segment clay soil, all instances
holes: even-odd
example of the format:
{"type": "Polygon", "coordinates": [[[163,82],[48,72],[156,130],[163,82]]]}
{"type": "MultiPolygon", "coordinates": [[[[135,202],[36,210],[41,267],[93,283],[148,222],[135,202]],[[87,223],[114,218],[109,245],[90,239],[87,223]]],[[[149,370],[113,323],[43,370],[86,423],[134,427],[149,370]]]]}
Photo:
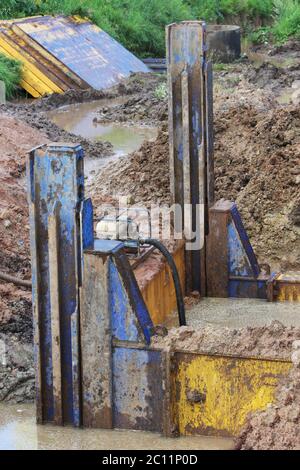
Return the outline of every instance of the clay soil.
{"type": "MultiPolygon", "coordinates": [[[[270,263],[274,269],[300,269],[300,67],[300,44],[293,43],[280,50],[262,51],[263,60],[259,62],[244,61],[218,69],[215,73],[215,173],[217,198],[236,200],[260,263],[270,263]],[[290,55],[292,60],[282,66],[281,61],[290,55]]],[[[46,112],[67,104],[124,96],[126,101],[113,107],[99,105],[98,120],[102,122],[118,122],[152,124],[160,128],[156,142],[145,142],[139,150],[101,169],[87,189],[87,194],[92,197],[96,214],[100,213],[102,202],[115,204],[119,195],[128,196],[132,204],[170,203],[168,164],[167,102],[164,91],[166,77],[148,74],[135,76],[106,92],[69,92],[64,95],[56,95],[29,103],[15,102],[0,107],[0,132],[1,154],[0,183],[0,270],[25,279],[30,279],[28,216],[26,196],[25,163],[26,152],[32,147],[48,141],[80,141],[86,152],[86,157],[104,157],[113,153],[110,142],[93,142],[61,130],[48,119],[46,112]]],[[[18,352],[9,355],[7,368],[0,367],[0,400],[25,401],[34,398],[34,380],[33,376],[31,307],[29,291],[0,281],[0,339],[9,344],[9,350],[18,352]]],[[[300,339],[299,330],[286,328],[276,323],[272,327],[214,332],[208,329],[198,332],[182,329],[178,339],[178,329],[164,338],[159,337],[155,340],[156,346],[188,348],[196,344],[198,349],[230,354],[237,351],[241,354],[289,358],[293,342],[300,339]]],[[[290,437],[299,424],[300,414],[285,418],[289,412],[291,403],[299,408],[299,371],[295,368],[288,380],[288,389],[279,389],[277,409],[251,417],[237,444],[237,448],[257,448],[262,445],[294,448],[298,441],[290,437]],[[267,431],[272,435],[273,443],[267,439],[259,444],[260,437],[267,431]],[[286,440],[280,438],[285,423],[286,440]],[[273,422],[268,413],[275,415],[273,422]]]]}

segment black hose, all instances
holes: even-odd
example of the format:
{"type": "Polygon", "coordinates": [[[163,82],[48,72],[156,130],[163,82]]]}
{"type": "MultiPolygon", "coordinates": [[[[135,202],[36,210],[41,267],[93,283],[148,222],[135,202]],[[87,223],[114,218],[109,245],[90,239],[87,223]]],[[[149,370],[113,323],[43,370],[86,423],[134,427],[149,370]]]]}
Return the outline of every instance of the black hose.
{"type": "Polygon", "coordinates": [[[156,248],[163,254],[167,261],[171,270],[174,284],[176,293],[177,305],[179,320],[179,326],[186,326],[185,308],[183,295],[179,276],[178,271],[176,265],[172,256],[165,246],[159,241],[155,239],[150,238],[143,240],[139,240],[142,245],[146,244],[154,246],[156,248]]]}

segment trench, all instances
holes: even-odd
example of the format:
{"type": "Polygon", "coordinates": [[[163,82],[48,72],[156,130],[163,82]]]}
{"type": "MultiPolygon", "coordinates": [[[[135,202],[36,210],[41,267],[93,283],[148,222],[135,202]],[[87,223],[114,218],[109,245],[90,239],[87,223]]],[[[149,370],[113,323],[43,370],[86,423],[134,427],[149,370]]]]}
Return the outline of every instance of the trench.
{"type": "Polygon", "coordinates": [[[49,425],[36,425],[35,418],[35,405],[7,405],[0,404],[0,450],[121,450],[125,449],[130,450],[138,449],[143,450],[229,450],[233,448],[233,438],[199,436],[195,437],[165,438],[155,433],[136,431],[90,429],[76,429],[69,427],[56,427],[49,425]]]}
{"type": "Polygon", "coordinates": [[[84,163],[85,167],[85,178],[87,183],[90,183],[99,170],[104,166],[139,149],[143,142],[155,140],[158,132],[157,128],[153,126],[147,126],[142,123],[138,123],[101,122],[99,110],[105,110],[121,104],[125,101],[124,96],[112,99],[106,99],[64,106],[48,113],[49,119],[62,129],[66,131],[93,141],[101,140],[110,142],[113,147],[113,153],[111,156],[102,158],[86,158],[84,163]]]}

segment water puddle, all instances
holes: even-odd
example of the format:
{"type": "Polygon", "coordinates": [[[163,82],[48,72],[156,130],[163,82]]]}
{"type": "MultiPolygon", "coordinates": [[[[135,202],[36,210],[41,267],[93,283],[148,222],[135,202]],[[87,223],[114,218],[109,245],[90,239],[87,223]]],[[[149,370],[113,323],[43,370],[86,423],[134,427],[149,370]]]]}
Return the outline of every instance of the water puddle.
{"type": "Polygon", "coordinates": [[[120,449],[137,450],[228,450],[233,448],[233,439],[227,438],[206,437],[200,436],[195,437],[165,438],[158,434],[138,431],[98,430],[87,429],[85,430],[66,427],[57,427],[50,425],[35,425],[35,405],[10,405],[0,404],[0,450],[78,450],[116,450],[120,449]]]}
{"type": "Polygon", "coordinates": [[[157,128],[138,125],[128,125],[121,123],[114,122],[108,123],[98,123],[96,118],[99,118],[98,109],[105,107],[112,107],[123,103],[124,98],[117,98],[109,100],[102,100],[65,106],[48,113],[48,117],[59,127],[73,134],[84,137],[91,140],[98,141],[96,140],[109,141],[113,145],[114,155],[108,158],[90,159],[85,159],[85,173],[88,179],[92,179],[97,170],[118,157],[126,155],[139,149],[143,142],[154,140],[157,136],[157,128]]]}
{"type": "MultiPolygon", "coordinates": [[[[268,302],[262,299],[230,298],[211,298],[207,297],[202,299],[197,304],[186,307],[186,315],[187,325],[196,329],[200,329],[206,326],[220,328],[224,327],[234,329],[253,327],[262,327],[271,325],[272,322],[277,321],[288,327],[300,327],[300,323],[299,306],[298,302],[268,302]]],[[[178,317],[177,310],[169,316],[164,324],[169,329],[178,325],[178,317]]]]}

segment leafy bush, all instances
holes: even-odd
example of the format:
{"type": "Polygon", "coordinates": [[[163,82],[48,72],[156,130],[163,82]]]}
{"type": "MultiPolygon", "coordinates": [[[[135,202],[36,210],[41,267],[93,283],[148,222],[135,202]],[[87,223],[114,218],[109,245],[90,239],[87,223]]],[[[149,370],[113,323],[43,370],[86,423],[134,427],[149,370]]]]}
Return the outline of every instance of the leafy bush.
{"type": "Polygon", "coordinates": [[[158,85],[154,91],[154,94],[155,98],[161,101],[165,100],[167,98],[168,94],[167,84],[166,83],[162,83],[158,85]]]}
{"type": "Polygon", "coordinates": [[[232,21],[235,17],[240,24],[242,22],[244,27],[250,23],[255,23],[258,17],[262,21],[268,18],[272,15],[273,7],[273,0],[187,0],[191,7],[193,13],[197,18],[201,18],[210,22],[217,22],[219,23],[225,21],[230,18],[232,21]]]}
{"type": "Polygon", "coordinates": [[[272,29],[272,32],[275,38],[280,42],[286,41],[289,37],[293,36],[300,39],[300,4],[299,0],[274,0],[276,17],[275,23],[272,29]]]}
{"type": "Polygon", "coordinates": [[[300,0],[0,0],[0,18],[7,18],[20,17],[41,14],[76,14],[88,17],[134,53],[140,56],[163,56],[165,48],[165,24],[186,19],[203,19],[208,22],[221,23],[239,23],[247,33],[257,31],[254,35],[256,42],[262,41],[269,32],[273,34],[276,40],[283,41],[292,36],[300,36],[299,30],[300,18],[300,0]],[[264,29],[258,29],[258,25],[264,29]]]}
{"type": "Polygon", "coordinates": [[[6,94],[7,98],[11,98],[13,96],[21,78],[21,66],[20,62],[8,58],[0,53],[0,80],[4,82],[6,87],[6,94]]]}
{"type": "Polygon", "coordinates": [[[39,8],[38,1],[34,0],[1,0],[0,11],[0,18],[8,19],[7,18],[30,16],[33,15],[38,14],[39,8]]]}

